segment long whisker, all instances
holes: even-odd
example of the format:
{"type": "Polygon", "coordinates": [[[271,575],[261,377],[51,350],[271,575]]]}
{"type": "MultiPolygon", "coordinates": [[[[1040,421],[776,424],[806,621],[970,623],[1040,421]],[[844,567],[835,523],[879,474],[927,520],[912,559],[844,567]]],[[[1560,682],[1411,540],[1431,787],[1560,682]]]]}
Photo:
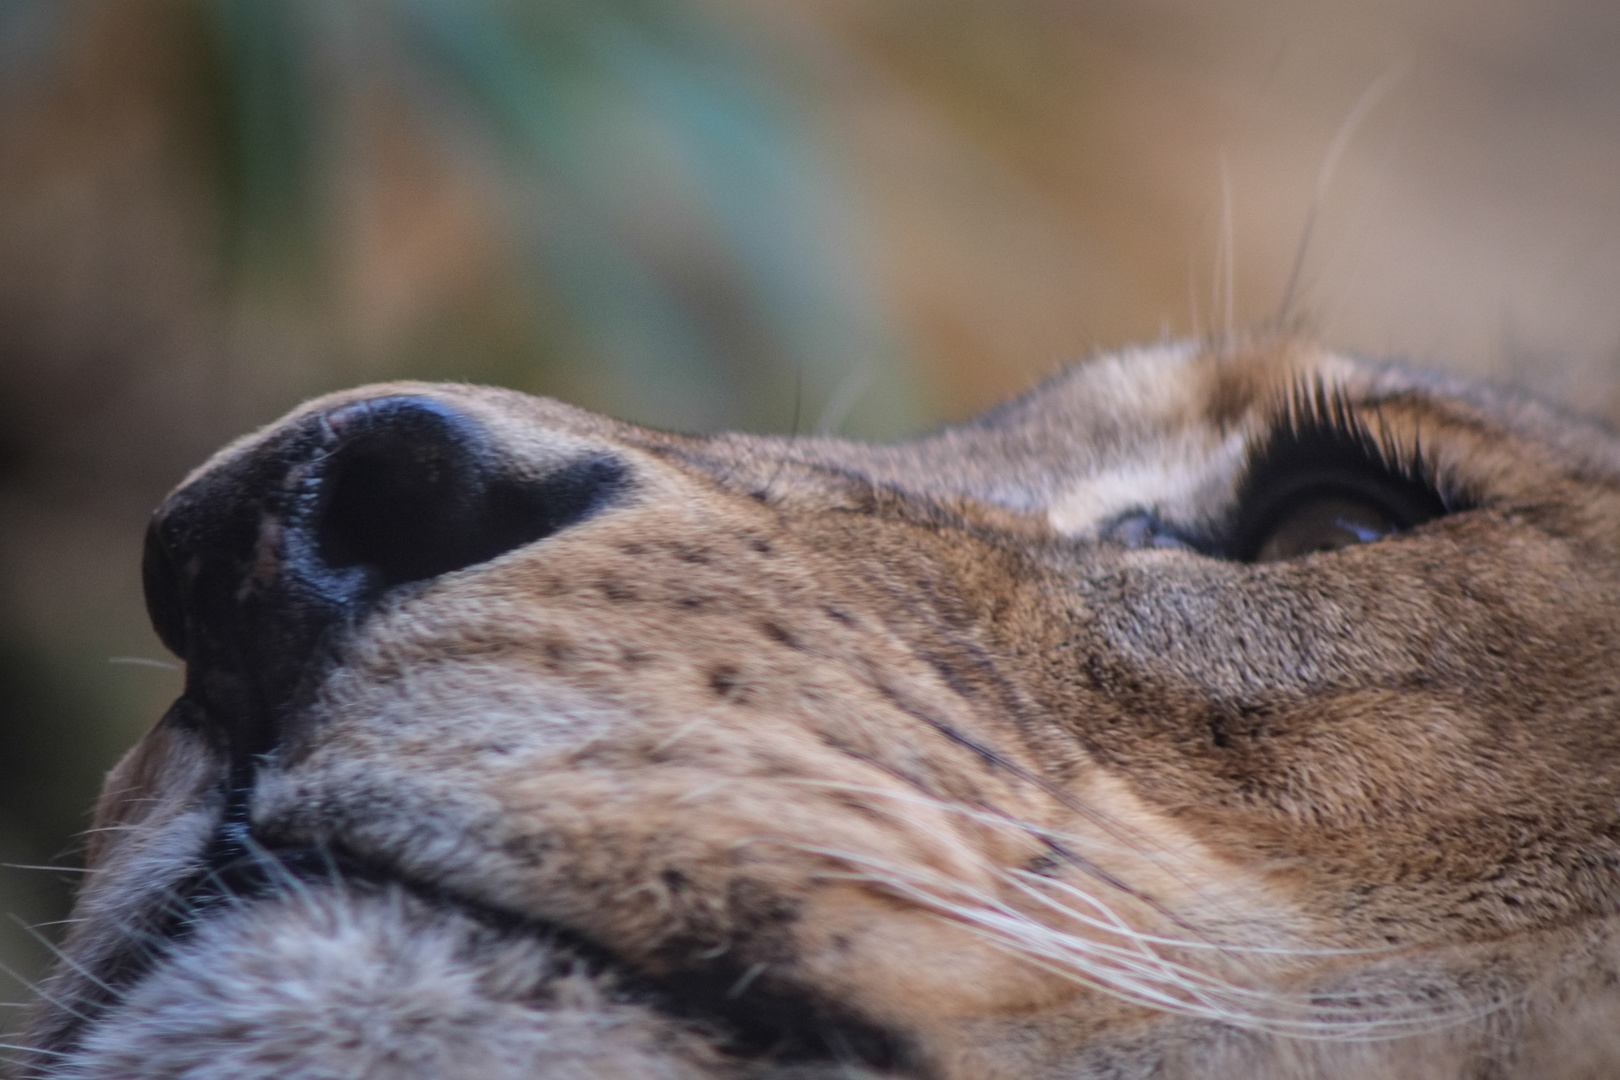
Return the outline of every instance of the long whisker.
{"type": "MultiPolygon", "coordinates": [[[[18,926],[26,933],[43,946],[60,962],[66,965],[90,982],[110,994],[114,993],[113,988],[90,972],[72,958],[59,946],[15,914],[8,913],[8,919],[18,926]]],[[[35,993],[38,988],[31,988],[35,993]]]]}
{"type": "Polygon", "coordinates": [[[1062,978],[1140,1006],[1300,1039],[1345,1041],[1376,1040],[1441,1030],[1478,1018],[1504,1006],[1505,1001],[1436,1003],[1432,995],[1404,994],[1391,1003],[1365,993],[1295,992],[1240,984],[1218,974],[1187,965],[1159,952],[1155,947],[1179,948],[1195,944],[1139,933],[1099,898],[1071,888],[1065,891],[1096,913],[1090,917],[1039,893],[1050,882],[1036,875],[1000,875],[1024,895],[1088,925],[1104,937],[1100,938],[1058,930],[961,881],[910,869],[898,868],[855,852],[809,846],[804,849],[855,868],[825,876],[874,884],[949,917],[980,938],[1062,978]]]}
{"type": "Polygon", "coordinates": [[[1368,86],[1343,120],[1323,159],[1282,299],[1275,320],[1279,326],[1283,325],[1291,312],[1300,288],[1306,258],[1310,248],[1318,217],[1341,158],[1358,130],[1380,100],[1406,74],[1409,64],[1398,64],[1383,73],[1368,86]]]}
{"type": "MultiPolygon", "coordinates": [[[[1060,853],[1080,848],[1090,853],[1144,856],[1142,849],[1109,844],[1091,836],[1083,836],[1025,821],[994,808],[982,808],[938,798],[912,789],[899,790],[836,780],[797,778],[783,781],[787,783],[874,796],[900,803],[927,807],[1001,831],[1014,831],[1037,840],[1060,853]]],[[[1348,956],[1393,952],[1395,946],[1378,946],[1363,948],[1311,948],[1280,946],[1257,946],[1208,938],[1206,929],[1200,928],[1196,939],[1158,938],[1157,943],[1183,948],[1293,956],[1348,956]]],[[[1199,883],[1177,872],[1170,860],[1185,862],[1185,855],[1162,843],[1157,843],[1159,864],[1211,909],[1243,922],[1242,913],[1226,911],[1225,900],[1209,896],[1199,883]]],[[[1074,892],[1077,897],[1090,897],[1072,886],[1043,875],[1029,875],[1053,887],[1074,892]]],[[[1105,878],[1089,875],[1133,896],[1134,890],[1122,888],[1105,878]]],[[[1070,859],[1084,873],[1093,863],[1088,859],[1081,865],[1070,859]]],[[[917,822],[909,822],[908,827],[917,829],[917,822]]]]}
{"type": "MultiPolygon", "coordinates": [[[[894,698],[897,705],[911,716],[932,728],[948,740],[968,750],[986,762],[1033,787],[1105,832],[1132,850],[1169,850],[1158,839],[1117,819],[1019,764],[997,750],[967,737],[923,710],[910,707],[897,694],[894,698]]],[[[1200,930],[1183,920],[1177,913],[1115,878],[1073,849],[1049,844],[1051,853],[1083,871],[1134,897],[1189,933],[1200,934],[1200,930]]],[[[1190,891],[1199,892],[1198,885],[1171,868],[1167,871],[1178,877],[1190,891]]],[[[895,775],[878,760],[863,758],[875,766],[895,775]]]]}
{"type": "Polygon", "coordinates": [[[65,1058],[69,1056],[67,1053],[19,1044],[7,1043],[0,1043],[0,1050],[15,1051],[32,1055],[42,1055],[59,1058],[65,1058]]]}
{"type": "Polygon", "coordinates": [[[81,1020],[88,1022],[88,1018],[70,1005],[45,991],[40,985],[26,977],[6,963],[0,961],[0,973],[9,977],[26,990],[65,1012],[81,1020]]]}

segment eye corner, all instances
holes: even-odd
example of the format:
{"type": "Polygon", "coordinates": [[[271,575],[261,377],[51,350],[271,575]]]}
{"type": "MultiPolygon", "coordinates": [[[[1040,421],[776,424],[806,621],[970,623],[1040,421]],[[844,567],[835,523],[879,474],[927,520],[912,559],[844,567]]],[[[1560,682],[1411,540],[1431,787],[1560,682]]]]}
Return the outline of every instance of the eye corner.
{"type": "Polygon", "coordinates": [[[1222,546],[1202,532],[1167,522],[1151,508],[1137,507],[1121,512],[1098,527],[1097,539],[1133,550],[1149,549],[1186,551],[1208,556],[1219,556],[1222,546]]]}

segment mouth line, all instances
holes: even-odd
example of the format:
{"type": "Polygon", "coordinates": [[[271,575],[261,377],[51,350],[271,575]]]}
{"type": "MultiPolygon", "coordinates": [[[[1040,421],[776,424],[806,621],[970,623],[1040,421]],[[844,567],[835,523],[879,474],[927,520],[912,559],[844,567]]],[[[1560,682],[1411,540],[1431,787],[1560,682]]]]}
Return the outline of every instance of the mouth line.
{"type": "Polygon", "coordinates": [[[905,1038],[854,1013],[850,1008],[750,967],[716,958],[663,977],[639,974],[612,949],[566,926],[523,916],[410,877],[377,860],[364,858],[335,845],[267,844],[226,824],[211,844],[204,868],[176,887],[168,903],[153,918],[139,948],[130,951],[113,971],[102,976],[108,999],[79,1019],[67,1041],[76,1044],[84,1032],[104,1019],[122,994],[165,964],[165,957],[217,914],[249,904],[269,902],[294,890],[325,886],[347,889],[401,889],[432,906],[457,912],[494,931],[541,940],[570,957],[585,975],[609,975],[626,996],[660,1013],[720,1033],[715,1047],[732,1059],[780,1064],[836,1063],[913,1076],[917,1057],[905,1038]]]}

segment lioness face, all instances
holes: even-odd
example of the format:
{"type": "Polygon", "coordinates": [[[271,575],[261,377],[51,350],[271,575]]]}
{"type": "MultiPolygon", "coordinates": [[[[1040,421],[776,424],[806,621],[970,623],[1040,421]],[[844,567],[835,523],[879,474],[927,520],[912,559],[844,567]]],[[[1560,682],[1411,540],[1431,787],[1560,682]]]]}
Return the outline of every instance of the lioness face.
{"type": "Polygon", "coordinates": [[[323,398],[224,450],[179,487],[153,519],[145,572],[155,626],[188,667],[186,693],[108,780],[66,962],[47,987],[32,1032],[35,1071],[55,1077],[1280,1077],[1605,1076],[1620,1068],[1620,723],[1620,449],[1606,431],[1494,393],[1274,341],[1241,348],[1173,346],[1092,361],[976,421],[902,446],[650,432],[509,391],[400,383],[323,398]]]}

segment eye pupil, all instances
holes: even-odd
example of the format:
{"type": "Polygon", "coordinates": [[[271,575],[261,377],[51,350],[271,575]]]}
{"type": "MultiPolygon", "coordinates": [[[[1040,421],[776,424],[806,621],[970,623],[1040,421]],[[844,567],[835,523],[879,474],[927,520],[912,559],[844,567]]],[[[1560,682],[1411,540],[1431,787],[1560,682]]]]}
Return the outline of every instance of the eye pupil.
{"type": "Polygon", "coordinates": [[[1284,512],[1256,551],[1255,560],[1261,562],[1287,559],[1314,552],[1329,551],[1376,540],[1399,530],[1400,524],[1383,508],[1362,499],[1341,495],[1328,495],[1311,498],[1284,512]]]}

